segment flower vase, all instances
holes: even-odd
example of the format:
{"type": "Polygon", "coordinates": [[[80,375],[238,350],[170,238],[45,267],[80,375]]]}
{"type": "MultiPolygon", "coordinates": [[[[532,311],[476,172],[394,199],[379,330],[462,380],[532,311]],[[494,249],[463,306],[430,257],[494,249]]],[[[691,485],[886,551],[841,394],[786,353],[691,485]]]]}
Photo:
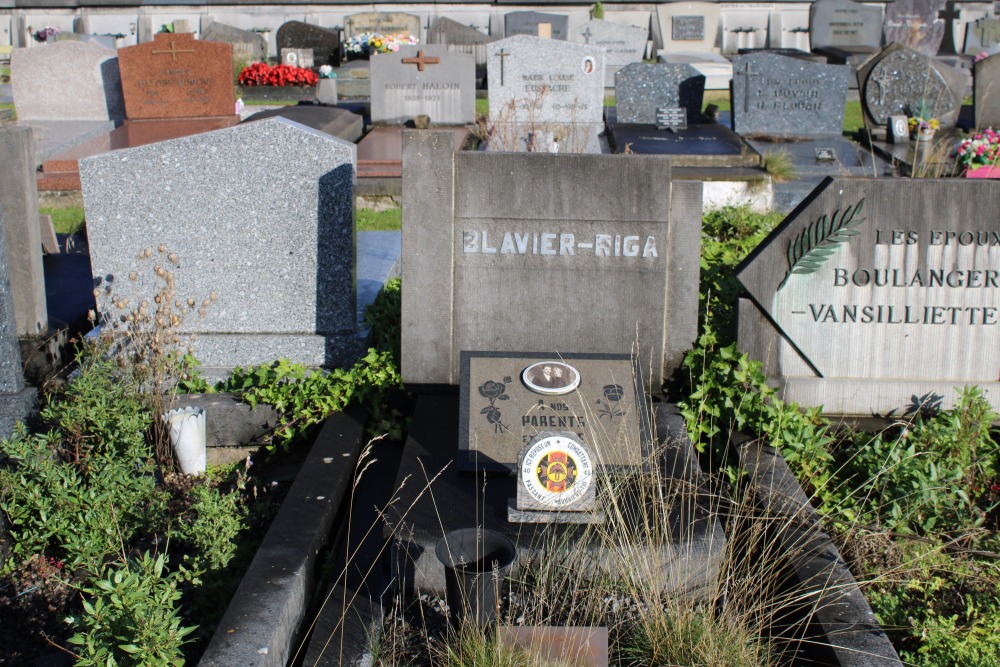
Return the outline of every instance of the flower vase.
{"type": "Polygon", "coordinates": [[[965,178],[991,179],[1000,179],[1000,167],[990,165],[992,166],[985,166],[969,169],[965,172],[965,178]]]}
{"type": "Polygon", "coordinates": [[[917,141],[931,141],[935,134],[935,130],[931,128],[922,128],[919,129],[916,137],[917,141]]]}
{"type": "Polygon", "coordinates": [[[205,473],[207,461],[205,412],[203,408],[193,407],[186,407],[169,411],[162,416],[168,427],[169,438],[181,471],[184,475],[199,475],[205,473]]]}

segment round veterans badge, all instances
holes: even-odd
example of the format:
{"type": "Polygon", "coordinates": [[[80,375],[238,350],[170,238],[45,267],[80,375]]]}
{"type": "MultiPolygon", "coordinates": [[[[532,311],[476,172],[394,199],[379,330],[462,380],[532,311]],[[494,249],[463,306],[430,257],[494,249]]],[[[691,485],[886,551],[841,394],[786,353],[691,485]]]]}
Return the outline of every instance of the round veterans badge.
{"type": "Polygon", "coordinates": [[[590,454],[579,440],[571,434],[550,434],[540,438],[530,445],[522,460],[521,469],[521,480],[529,495],[538,503],[555,508],[565,507],[572,504],[583,497],[593,482],[593,467],[590,454]]]}

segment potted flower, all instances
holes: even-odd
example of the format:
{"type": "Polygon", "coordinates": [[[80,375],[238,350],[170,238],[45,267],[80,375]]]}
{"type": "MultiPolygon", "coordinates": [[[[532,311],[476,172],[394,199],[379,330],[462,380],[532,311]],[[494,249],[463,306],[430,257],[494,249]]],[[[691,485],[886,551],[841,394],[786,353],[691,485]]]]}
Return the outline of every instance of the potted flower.
{"type": "Polygon", "coordinates": [[[962,140],[953,150],[952,155],[958,164],[963,167],[966,178],[1000,178],[1000,136],[1000,132],[996,132],[991,127],[969,136],[962,140]]]}
{"type": "Polygon", "coordinates": [[[910,113],[908,122],[910,131],[912,137],[919,141],[928,141],[932,139],[936,131],[940,125],[938,119],[932,117],[932,112],[925,102],[921,101],[916,110],[910,113]]]}

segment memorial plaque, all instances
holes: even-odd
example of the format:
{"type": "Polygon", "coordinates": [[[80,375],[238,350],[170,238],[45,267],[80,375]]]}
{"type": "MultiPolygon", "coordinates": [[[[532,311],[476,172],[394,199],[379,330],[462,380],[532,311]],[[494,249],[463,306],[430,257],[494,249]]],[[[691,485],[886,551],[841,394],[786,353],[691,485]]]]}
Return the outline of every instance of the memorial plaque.
{"type": "Polygon", "coordinates": [[[519,35],[542,37],[558,40],[568,40],[569,22],[568,16],[531,11],[508,12],[504,17],[505,27],[504,36],[508,38],[519,35]],[[544,26],[548,34],[543,35],[540,31],[540,26],[544,26]]]}
{"type": "Polygon", "coordinates": [[[297,48],[293,49],[289,48],[283,48],[280,53],[281,57],[281,62],[292,67],[311,68],[314,66],[314,58],[312,49],[307,49],[297,48]]]}
{"type": "Polygon", "coordinates": [[[385,35],[392,34],[402,34],[420,37],[420,18],[415,15],[398,12],[363,12],[346,16],[344,20],[345,35],[348,39],[356,35],[367,33],[381,34],[385,35]]]}
{"type": "Polygon", "coordinates": [[[835,150],[831,148],[815,148],[815,158],[817,162],[836,162],[837,160],[835,150]]]}
{"type": "Polygon", "coordinates": [[[687,113],[685,108],[681,107],[663,107],[657,109],[656,117],[657,119],[657,127],[661,129],[672,129],[674,130],[687,128],[687,113]]]}
{"type": "Polygon", "coordinates": [[[890,179],[832,178],[825,181],[735,271],[754,304],[741,303],[739,334],[742,349],[764,361],[766,371],[784,392],[784,400],[823,406],[828,412],[871,415],[919,408],[923,400],[951,402],[961,385],[982,385],[995,408],[1000,404],[1000,227],[995,217],[982,214],[1000,207],[1000,191],[995,184],[968,179],[890,179]]]}
{"type": "Polygon", "coordinates": [[[671,21],[672,29],[671,33],[673,41],[699,41],[704,39],[705,31],[705,17],[700,15],[686,15],[684,16],[673,16],[671,21]]]}
{"type": "Polygon", "coordinates": [[[893,115],[889,116],[887,137],[890,144],[902,144],[909,143],[910,139],[910,132],[909,128],[908,117],[904,115],[893,115]]]}
{"type": "Polygon", "coordinates": [[[314,65],[318,66],[325,65],[338,66],[340,62],[340,32],[299,21],[287,21],[278,28],[275,37],[279,55],[282,49],[312,49],[314,65]]]}
{"type": "Polygon", "coordinates": [[[615,76],[616,122],[652,125],[657,124],[657,109],[664,107],[683,107],[689,119],[698,118],[701,113],[705,86],[705,77],[688,64],[661,64],[635,63],[620,69],[615,76]]]}
{"type": "Polygon", "coordinates": [[[462,352],[459,465],[464,470],[517,470],[519,453],[542,433],[550,431],[566,432],[581,440],[592,452],[597,466],[640,465],[650,438],[640,392],[639,369],[630,355],[521,354],[462,352]]]}
{"type": "Polygon", "coordinates": [[[231,44],[198,41],[189,33],[157,33],[153,41],[119,49],[119,63],[126,113],[129,120],[226,116],[233,115],[235,102],[231,44]]]}
{"type": "Polygon", "coordinates": [[[882,9],[849,0],[817,0],[810,7],[809,18],[811,47],[815,48],[840,47],[856,47],[868,48],[874,51],[880,49],[882,36],[882,9]]]}
{"type": "Polygon", "coordinates": [[[893,44],[871,59],[858,72],[859,90],[866,123],[869,128],[885,127],[890,115],[914,115],[921,105],[925,106],[932,118],[937,118],[943,128],[955,126],[961,106],[966,79],[962,73],[943,64],[935,62],[920,53],[893,44]]]}

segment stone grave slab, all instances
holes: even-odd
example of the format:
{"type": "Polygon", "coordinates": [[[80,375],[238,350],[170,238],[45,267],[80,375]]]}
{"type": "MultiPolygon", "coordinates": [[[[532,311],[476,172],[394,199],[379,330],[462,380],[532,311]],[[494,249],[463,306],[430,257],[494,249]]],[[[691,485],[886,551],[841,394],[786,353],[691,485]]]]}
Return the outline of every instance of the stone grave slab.
{"type": "Polygon", "coordinates": [[[62,42],[39,48],[14,49],[11,54],[11,79],[12,95],[20,122],[43,121],[122,121],[125,117],[125,108],[122,96],[122,84],[116,52],[94,43],[76,42],[62,42]]]}
{"type": "Polygon", "coordinates": [[[586,22],[574,30],[574,41],[605,47],[605,87],[615,87],[615,73],[623,67],[633,63],[642,63],[648,39],[648,29],[620,25],[604,20],[594,20],[586,22]]]}
{"type": "Polygon", "coordinates": [[[1000,128],[1000,55],[993,55],[974,64],[973,69],[973,88],[974,120],[975,128],[982,129],[989,127],[1000,128]]]}
{"type": "Polygon", "coordinates": [[[905,47],[931,57],[938,55],[945,32],[945,22],[940,16],[946,5],[946,0],[895,0],[887,4],[883,26],[883,31],[886,44],[898,43],[905,47]]]}
{"type": "Polygon", "coordinates": [[[667,53],[680,52],[710,52],[719,53],[719,45],[717,41],[720,18],[719,4],[706,2],[672,2],[659,4],[655,7],[662,41],[662,50],[667,53]]]}
{"type": "Polygon", "coordinates": [[[300,104],[293,106],[288,106],[259,112],[248,117],[242,122],[251,122],[276,117],[282,117],[308,127],[355,144],[361,137],[363,130],[363,117],[348,110],[329,106],[313,104],[300,104]]]}
{"type": "Polygon", "coordinates": [[[809,13],[808,9],[793,10],[777,5],[776,9],[770,12],[768,29],[769,45],[772,49],[791,49],[807,53],[811,52],[811,46],[809,28],[809,13]]]}
{"type": "Polygon", "coordinates": [[[569,36],[569,18],[565,15],[553,14],[534,11],[516,11],[505,13],[504,18],[504,37],[508,38],[521,35],[549,38],[559,40],[567,40],[569,36]]]}
{"type": "Polygon", "coordinates": [[[811,45],[813,49],[850,47],[864,49],[867,53],[876,51],[881,47],[882,33],[882,9],[851,0],[816,0],[810,7],[809,25],[811,45]]]}
{"type": "Polygon", "coordinates": [[[312,49],[314,64],[318,66],[325,65],[340,66],[340,32],[303,22],[294,20],[283,23],[276,32],[276,47],[279,54],[283,48],[296,49],[312,49]]]}
{"type": "Polygon", "coordinates": [[[455,125],[475,122],[475,60],[473,55],[453,52],[443,45],[404,45],[396,52],[373,55],[370,60],[371,82],[371,124],[404,124],[419,115],[428,115],[434,124],[455,125]]]}
{"type": "Polygon", "coordinates": [[[733,70],[731,62],[723,56],[714,53],[704,52],[677,52],[661,53],[658,57],[659,62],[670,64],[688,64],[705,77],[705,90],[721,90],[728,89],[733,75],[733,70]]]}
{"type": "MultiPolygon", "coordinates": [[[[407,129],[402,126],[383,126],[372,128],[358,144],[358,178],[401,178],[403,173],[403,132],[407,129]]],[[[452,146],[454,150],[463,150],[470,138],[470,129],[463,127],[435,129],[435,131],[447,132],[451,134],[452,146]]]]}
{"type": "Polygon", "coordinates": [[[971,179],[909,179],[827,178],[737,269],[737,276],[751,296],[740,303],[739,338],[741,349],[764,363],[765,372],[777,384],[782,398],[805,406],[822,405],[829,414],[901,415],[923,408],[949,408],[962,385],[979,385],[994,406],[1000,406],[1000,310],[997,298],[1000,275],[994,268],[1000,255],[1000,227],[981,213],[1000,205],[1000,186],[971,179]]]}
{"type": "Polygon", "coordinates": [[[84,159],[80,165],[92,266],[98,289],[109,288],[137,303],[155,288],[151,264],[161,261],[174,271],[177,295],[200,302],[214,292],[217,297],[201,316],[191,313],[180,327],[182,334],[195,334],[195,354],[205,367],[223,368],[259,364],[283,357],[312,366],[352,363],[364,343],[357,335],[353,193],[356,157],[354,145],[282,118],[276,118],[84,159]],[[155,249],[161,244],[177,257],[174,267],[155,249]],[[268,201],[259,200],[262,182],[270,184],[268,201]],[[153,249],[144,266],[138,258],[150,245],[153,249]]]}
{"type": "Polygon", "coordinates": [[[214,20],[208,25],[201,28],[200,40],[210,42],[227,43],[232,44],[234,60],[249,62],[266,61],[268,53],[268,46],[267,41],[263,35],[259,33],[238,28],[214,20]]]}
{"type": "Polygon", "coordinates": [[[670,155],[674,165],[680,167],[753,167],[760,165],[760,156],[738,135],[724,125],[711,123],[691,124],[684,130],[661,130],[651,125],[612,123],[611,130],[617,153],[625,153],[626,147],[633,153],[643,155],[670,155]]]}
{"type": "Polygon", "coordinates": [[[842,132],[850,69],[845,65],[828,65],[780,55],[762,53],[739,56],[733,59],[734,74],[732,84],[732,122],[734,131],[743,135],[798,136],[838,135],[842,132]]]}
{"type": "Polygon", "coordinates": [[[404,263],[410,284],[434,287],[403,293],[403,376],[405,382],[458,384],[460,350],[522,351],[525,340],[556,353],[619,353],[639,338],[638,357],[651,370],[650,384],[659,387],[663,376],[676,366],[695,335],[697,284],[685,277],[695,275],[700,228],[700,183],[670,181],[670,161],[662,157],[472,152],[454,153],[448,133],[417,131],[404,133],[403,188],[404,263]],[[518,317],[496,319],[516,306],[518,317]],[[423,221],[439,221],[428,227],[423,221]]]}
{"type": "Polygon", "coordinates": [[[859,93],[866,125],[869,129],[884,128],[890,115],[911,115],[923,101],[930,108],[932,115],[938,119],[942,128],[953,127],[958,119],[966,84],[965,77],[962,72],[894,43],[873,56],[858,70],[859,93]]]}
{"type": "Polygon", "coordinates": [[[345,36],[349,39],[353,36],[366,33],[385,34],[405,34],[420,37],[420,18],[416,15],[399,12],[361,12],[346,16],[344,22],[345,36]]]}
{"type": "Polygon", "coordinates": [[[563,431],[575,434],[592,452],[596,465],[614,467],[640,465],[650,443],[648,416],[643,408],[641,372],[631,355],[541,354],[461,351],[459,448],[458,463],[460,470],[517,471],[519,452],[544,431],[563,431]]]}
{"type": "Polygon", "coordinates": [[[765,5],[759,9],[752,9],[745,6],[731,5],[721,11],[720,27],[721,52],[727,55],[736,54],[741,49],[751,48],[755,49],[764,48],[768,42],[769,11],[760,11],[773,9],[773,5],[765,5]]]}
{"type": "Polygon", "coordinates": [[[447,46],[449,50],[474,55],[476,68],[485,68],[487,56],[485,45],[499,39],[485,34],[476,29],[446,17],[438,17],[430,28],[427,40],[429,44],[442,44],[447,46]]]}
{"type": "Polygon", "coordinates": [[[1000,43],[1000,18],[988,17],[977,20],[967,27],[963,52],[970,55],[977,55],[982,52],[996,52],[997,47],[1000,43]]]}
{"type": "Polygon", "coordinates": [[[658,107],[682,107],[687,111],[688,122],[693,123],[701,115],[705,84],[705,77],[688,64],[659,64],[633,63],[619,70],[615,76],[616,118],[619,123],[655,125],[658,107]]]}
{"type": "Polygon", "coordinates": [[[225,116],[233,116],[235,100],[232,67],[232,45],[195,40],[191,33],[158,33],[152,41],[118,50],[126,112],[128,120],[225,116]]]}

